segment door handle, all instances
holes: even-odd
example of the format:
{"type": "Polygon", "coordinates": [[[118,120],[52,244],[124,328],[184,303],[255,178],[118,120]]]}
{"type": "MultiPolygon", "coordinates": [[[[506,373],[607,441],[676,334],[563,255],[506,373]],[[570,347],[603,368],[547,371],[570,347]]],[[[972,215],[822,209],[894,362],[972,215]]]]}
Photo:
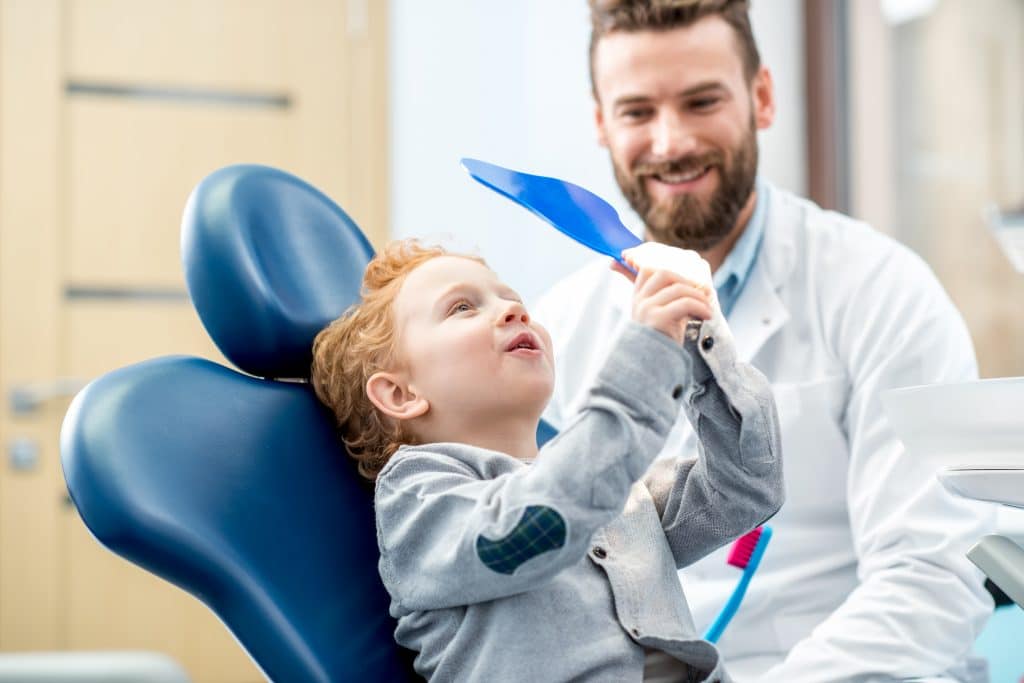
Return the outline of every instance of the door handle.
{"type": "Polygon", "coordinates": [[[66,377],[47,382],[41,382],[18,385],[10,389],[9,396],[9,403],[13,414],[21,416],[32,414],[48,401],[59,398],[71,397],[75,395],[88,384],[88,380],[66,377]]]}

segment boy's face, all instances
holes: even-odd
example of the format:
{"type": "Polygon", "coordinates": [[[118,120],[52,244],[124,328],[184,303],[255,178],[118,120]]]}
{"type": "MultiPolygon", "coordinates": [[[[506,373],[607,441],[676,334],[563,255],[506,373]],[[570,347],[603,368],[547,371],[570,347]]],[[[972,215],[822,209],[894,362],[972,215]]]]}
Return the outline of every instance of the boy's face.
{"type": "Polygon", "coordinates": [[[457,422],[494,411],[539,414],[551,396],[554,378],[551,340],[545,329],[531,319],[516,293],[498,279],[494,272],[479,262],[455,256],[441,256],[423,263],[406,276],[393,305],[398,341],[398,360],[411,390],[428,401],[433,416],[457,422]]]}

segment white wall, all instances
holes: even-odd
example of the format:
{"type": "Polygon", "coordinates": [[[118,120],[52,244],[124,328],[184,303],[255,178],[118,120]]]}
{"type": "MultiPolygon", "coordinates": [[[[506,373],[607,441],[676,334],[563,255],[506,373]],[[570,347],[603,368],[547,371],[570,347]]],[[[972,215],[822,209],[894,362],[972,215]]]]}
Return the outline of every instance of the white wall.
{"type": "MultiPolygon", "coordinates": [[[[566,179],[594,191],[617,207],[628,226],[639,224],[618,191],[606,152],[596,145],[587,66],[589,32],[586,0],[391,0],[392,237],[418,236],[483,255],[504,280],[519,291],[528,302],[593,255],[525,210],[473,181],[459,166],[460,157],[474,157],[516,169],[566,179]]],[[[754,2],[753,21],[764,60],[774,72],[778,102],[778,122],[761,137],[762,174],[780,185],[802,193],[806,185],[804,131],[802,17],[799,0],[762,0],[754,2]]]]}

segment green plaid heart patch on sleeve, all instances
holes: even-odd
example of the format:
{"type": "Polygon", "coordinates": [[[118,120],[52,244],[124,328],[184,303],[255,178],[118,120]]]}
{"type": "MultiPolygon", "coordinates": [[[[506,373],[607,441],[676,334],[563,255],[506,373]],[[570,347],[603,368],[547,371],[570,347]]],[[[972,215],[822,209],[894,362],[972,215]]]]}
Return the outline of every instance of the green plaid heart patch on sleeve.
{"type": "Polygon", "coordinates": [[[560,548],[566,543],[566,522],[556,510],[546,506],[528,506],[516,526],[504,538],[492,540],[480,535],[476,541],[476,549],[478,556],[487,567],[496,572],[510,575],[525,562],[548,551],[560,548]]]}

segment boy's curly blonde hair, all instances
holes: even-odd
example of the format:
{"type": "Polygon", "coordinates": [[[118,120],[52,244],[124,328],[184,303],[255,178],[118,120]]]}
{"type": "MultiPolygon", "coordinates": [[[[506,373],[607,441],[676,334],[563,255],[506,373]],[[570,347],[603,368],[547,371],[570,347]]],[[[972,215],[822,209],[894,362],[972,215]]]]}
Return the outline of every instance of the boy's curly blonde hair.
{"type": "Polygon", "coordinates": [[[450,253],[439,246],[425,246],[416,239],[390,241],[369,263],[363,277],[360,302],[352,306],[318,334],[314,341],[311,382],[318,398],[333,412],[343,440],[351,456],[357,461],[360,474],[373,481],[399,446],[414,442],[402,424],[380,413],[367,397],[366,388],[369,378],[378,371],[393,369],[396,364],[397,331],[395,327],[392,305],[406,276],[419,265],[441,256],[460,256],[484,263],[479,257],[450,253]]]}

